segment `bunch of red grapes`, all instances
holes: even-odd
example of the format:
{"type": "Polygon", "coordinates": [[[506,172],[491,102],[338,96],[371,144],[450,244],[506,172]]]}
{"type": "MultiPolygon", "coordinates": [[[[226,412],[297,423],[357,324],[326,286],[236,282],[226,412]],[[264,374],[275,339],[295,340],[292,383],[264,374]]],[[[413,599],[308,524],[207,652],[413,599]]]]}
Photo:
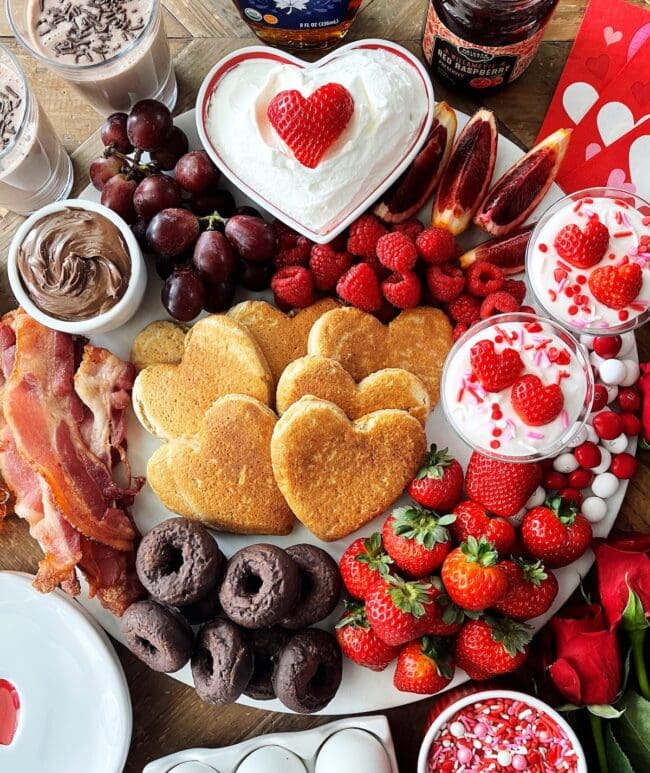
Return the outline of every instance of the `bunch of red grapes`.
{"type": "Polygon", "coordinates": [[[272,259],[277,251],[277,239],[273,227],[252,207],[238,207],[230,191],[218,187],[220,172],[204,151],[188,152],[188,138],[181,129],[173,125],[171,113],[165,105],[155,100],[144,100],[137,103],[129,113],[115,113],[107,118],[101,129],[101,138],[105,148],[103,157],[94,161],[89,170],[92,183],[101,193],[101,202],[121,216],[131,227],[145,253],[154,253],[156,271],[163,280],[162,303],[170,316],[180,321],[190,321],[203,310],[213,313],[223,311],[231,305],[238,281],[248,290],[261,291],[269,286],[273,272],[272,259]],[[144,152],[149,153],[149,161],[142,161],[144,152]]]}

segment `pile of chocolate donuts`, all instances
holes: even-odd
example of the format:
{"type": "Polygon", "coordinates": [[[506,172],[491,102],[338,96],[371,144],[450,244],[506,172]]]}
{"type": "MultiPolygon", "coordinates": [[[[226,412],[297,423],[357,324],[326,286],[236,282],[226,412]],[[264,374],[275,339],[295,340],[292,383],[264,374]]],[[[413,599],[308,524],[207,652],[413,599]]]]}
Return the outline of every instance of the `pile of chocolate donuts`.
{"type": "Polygon", "coordinates": [[[336,562],[322,549],[310,544],[298,544],[286,549],[263,543],[243,547],[227,561],[212,535],[201,523],[173,517],[153,528],[141,541],[136,558],[137,575],[152,598],[133,603],[122,616],[122,630],[127,643],[136,656],[154,670],[168,673],[177,671],[189,661],[197,694],[206,702],[217,706],[235,702],[242,693],[256,700],[277,699],[297,713],[311,713],[324,708],[335,695],[341,682],[342,657],[335,637],[326,631],[308,627],[330,616],[340,599],[341,579],[336,562]]]}

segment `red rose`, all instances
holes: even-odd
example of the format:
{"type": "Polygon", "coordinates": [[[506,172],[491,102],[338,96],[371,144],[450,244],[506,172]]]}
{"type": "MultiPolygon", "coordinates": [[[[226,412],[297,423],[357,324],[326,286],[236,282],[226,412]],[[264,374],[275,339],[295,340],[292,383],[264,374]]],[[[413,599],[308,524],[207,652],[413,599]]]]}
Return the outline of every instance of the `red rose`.
{"type": "Polygon", "coordinates": [[[569,702],[576,705],[595,705],[612,703],[620,691],[622,678],[621,659],[616,631],[605,628],[601,605],[569,608],[551,620],[550,625],[555,635],[556,659],[548,670],[556,687],[569,702]]]}
{"type": "Polygon", "coordinates": [[[650,537],[646,535],[620,534],[607,541],[594,546],[598,574],[600,598],[605,611],[610,628],[614,628],[618,625],[630,599],[630,590],[636,594],[647,617],[650,612],[650,557],[647,552],[650,547],[650,537]]]}

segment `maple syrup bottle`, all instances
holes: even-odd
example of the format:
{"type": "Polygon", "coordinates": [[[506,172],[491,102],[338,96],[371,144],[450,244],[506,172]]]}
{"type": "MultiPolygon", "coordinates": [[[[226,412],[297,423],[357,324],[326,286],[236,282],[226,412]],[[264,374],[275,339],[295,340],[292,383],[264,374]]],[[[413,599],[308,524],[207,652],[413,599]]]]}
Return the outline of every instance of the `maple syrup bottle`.
{"type": "Polygon", "coordinates": [[[259,38],[268,44],[292,49],[321,49],[333,46],[340,42],[347,33],[360,7],[362,0],[233,0],[242,18],[259,38]]]}
{"type": "Polygon", "coordinates": [[[512,82],[524,72],[534,58],[547,26],[559,0],[427,0],[428,4],[424,25],[422,45],[425,58],[429,64],[433,75],[453,87],[477,91],[496,88],[512,82]]]}

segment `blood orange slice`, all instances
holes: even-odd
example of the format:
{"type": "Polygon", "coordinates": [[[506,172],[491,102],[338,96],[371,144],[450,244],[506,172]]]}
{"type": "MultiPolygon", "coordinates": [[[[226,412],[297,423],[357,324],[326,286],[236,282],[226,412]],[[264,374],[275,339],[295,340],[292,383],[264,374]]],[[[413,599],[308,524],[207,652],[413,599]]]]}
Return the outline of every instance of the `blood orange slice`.
{"type": "Polygon", "coordinates": [[[503,237],[498,237],[480,244],[463,254],[460,258],[461,268],[466,269],[475,262],[484,260],[500,267],[506,275],[518,274],[525,269],[525,253],[534,225],[532,224],[519,229],[515,232],[503,237]]]}

